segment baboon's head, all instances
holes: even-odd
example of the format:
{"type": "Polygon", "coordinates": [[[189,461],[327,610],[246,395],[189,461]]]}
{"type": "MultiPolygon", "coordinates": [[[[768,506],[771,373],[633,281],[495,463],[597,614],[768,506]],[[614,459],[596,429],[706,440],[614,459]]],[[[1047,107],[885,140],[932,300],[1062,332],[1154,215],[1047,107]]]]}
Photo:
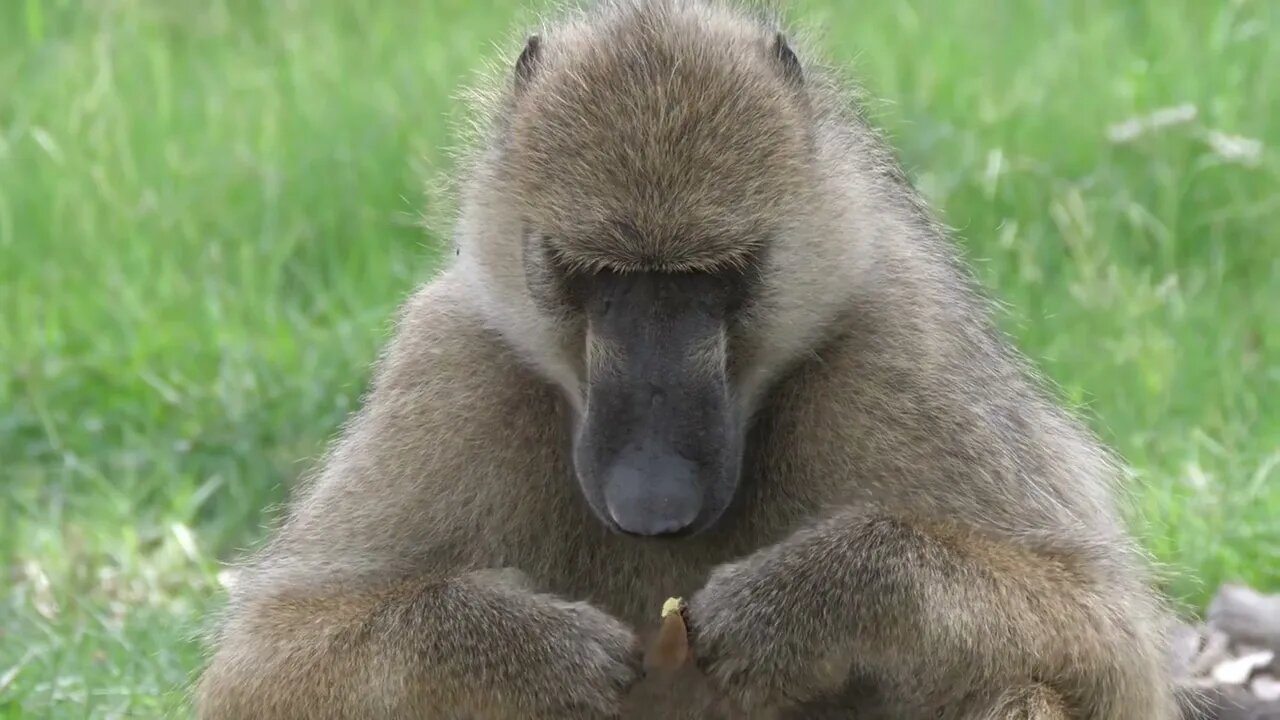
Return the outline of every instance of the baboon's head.
{"type": "Polygon", "coordinates": [[[719,520],[739,486],[748,421],[780,356],[792,353],[814,323],[804,312],[785,317],[784,306],[798,302],[770,290],[787,271],[785,238],[802,219],[812,193],[812,131],[806,118],[803,70],[784,38],[776,32],[690,3],[653,3],[530,38],[516,63],[500,146],[489,171],[490,187],[483,200],[485,220],[471,230],[476,272],[482,275],[493,314],[507,317],[506,334],[564,389],[577,411],[572,458],[581,487],[595,514],[616,531],[645,536],[679,536],[703,530],[719,520]],[[765,337],[777,337],[779,348],[769,347],[765,337]]]}

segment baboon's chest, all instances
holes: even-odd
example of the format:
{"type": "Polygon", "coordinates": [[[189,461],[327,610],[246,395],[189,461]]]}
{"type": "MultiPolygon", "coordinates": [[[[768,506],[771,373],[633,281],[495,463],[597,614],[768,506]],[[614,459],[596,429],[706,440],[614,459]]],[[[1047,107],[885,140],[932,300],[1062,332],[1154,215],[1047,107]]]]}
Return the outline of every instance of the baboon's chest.
{"type": "Polygon", "coordinates": [[[524,535],[537,540],[508,548],[509,557],[520,558],[521,569],[533,576],[544,589],[569,600],[590,602],[640,629],[657,624],[663,602],[669,597],[690,597],[704,586],[711,572],[720,565],[738,560],[785,538],[812,514],[809,508],[776,509],[765,516],[750,512],[750,506],[718,529],[689,538],[664,540],[630,537],[605,530],[584,512],[571,524],[547,528],[542,533],[524,535]]]}
{"type": "Polygon", "coordinates": [[[550,590],[568,599],[588,601],[642,630],[652,626],[656,628],[663,602],[670,597],[689,597],[705,584],[707,576],[716,565],[731,558],[722,552],[700,551],[681,552],[679,548],[647,547],[642,542],[630,547],[626,538],[610,539],[609,547],[583,548],[575,552],[571,551],[542,578],[550,590]]]}

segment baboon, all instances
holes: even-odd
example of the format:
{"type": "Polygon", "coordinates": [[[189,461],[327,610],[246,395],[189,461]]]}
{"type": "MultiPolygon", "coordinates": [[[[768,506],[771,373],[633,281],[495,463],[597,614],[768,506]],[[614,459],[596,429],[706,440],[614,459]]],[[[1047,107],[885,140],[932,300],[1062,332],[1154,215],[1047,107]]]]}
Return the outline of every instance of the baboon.
{"type": "Polygon", "coordinates": [[[195,694],[201,718],[946,718],[1163,720],[1177,716],[1175,691],[1164,662],[1166,615],[1145,556],[1126,532],[1117,498],[1118,462],[1063,405],[1002,333],[967,266],[843,81],[769,15],[716,0],[615,0],[565,13],[535,30],[499,77],[457,195],[456,256],[407,300],[361,407],[236,585],[195,694]],[[645,676],[641,656],[668,596],[686,596],[694,661],[672,676],[645,676]]]}

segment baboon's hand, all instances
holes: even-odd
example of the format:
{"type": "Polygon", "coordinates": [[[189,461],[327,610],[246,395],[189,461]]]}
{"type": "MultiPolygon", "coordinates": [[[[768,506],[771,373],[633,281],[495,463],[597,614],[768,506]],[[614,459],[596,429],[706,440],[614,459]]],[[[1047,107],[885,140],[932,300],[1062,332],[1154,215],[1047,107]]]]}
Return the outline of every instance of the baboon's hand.
{"type": "Polygon", "coordinates": [[[715,568],[706,585],[689,600],[689,617],[692,653],[698,666],[728,699],[738,705],[741,712],[782,709],[836,692],[846,681],[850,672],[850,644],[837,627],[824,623],[823,604],[832,599],[824,589],[809,582],[812,575],[803,569],[804,558],[783,545],[762,551],[742,561],[715,568]]]}
{"type": "Polygon", "coordinates": [[[512,571],[490,571],[471,575],[475,614],[470,619],[476,626],[452,630],[451,634],[467,633],[493,642],[493,646],[482,648],[455,648],[461,653],[476,652],[469,664],[480,661],[485,667],[474,667],[473,679],[490,687],[475,687],[474,691],[508,699],[501,710],[520,720],[549,718],[598,719],[617,717],[624,695],[639,678],[641,670],[641,651],[634,633],[623,623],[587,603],[566,601],[556,597],[527,590],[522,576],[512,571]]]}

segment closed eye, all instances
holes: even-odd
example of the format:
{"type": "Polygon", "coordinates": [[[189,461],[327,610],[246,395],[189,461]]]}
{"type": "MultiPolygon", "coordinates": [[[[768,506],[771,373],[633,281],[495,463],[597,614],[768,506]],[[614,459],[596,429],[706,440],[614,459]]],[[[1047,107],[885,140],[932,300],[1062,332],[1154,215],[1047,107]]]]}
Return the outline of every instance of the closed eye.
{"type": "Polygon", "coordinates": [[[541,304],[548,309],[557,308],[559,312],[608,312],[618,301],[616,294],[623,278],[644,275],[665,280],[658,285],[685,296],[683,302],[731,322],[748,307],[761,282],[761,269],[754,254],[747,263],[702,270],[634,270],[576,265],[567,259],[549,236],[539,235],[527,239],[526,252],[535,256],[541,304]]]}

